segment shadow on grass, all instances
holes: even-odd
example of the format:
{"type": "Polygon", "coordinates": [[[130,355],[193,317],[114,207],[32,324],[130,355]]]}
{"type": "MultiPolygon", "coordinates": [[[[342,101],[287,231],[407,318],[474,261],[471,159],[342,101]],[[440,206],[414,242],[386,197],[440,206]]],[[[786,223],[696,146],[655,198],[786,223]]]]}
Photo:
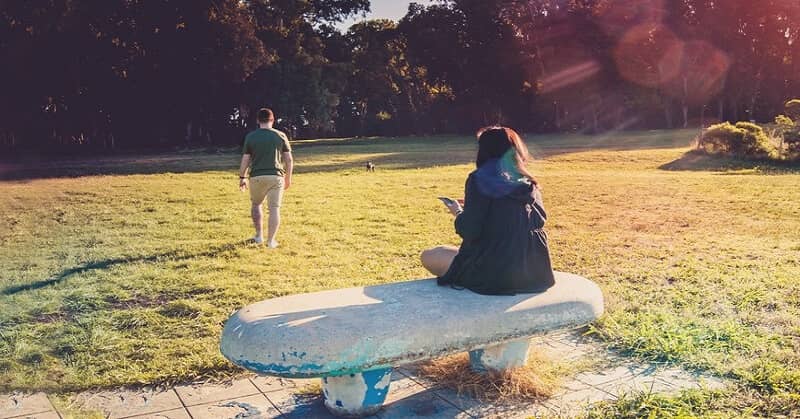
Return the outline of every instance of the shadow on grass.
{"type": "Polygon", "coordinates": [[[69,158],[65,159],[28,157],[12,163],[6,162],[0,162],[0,180],[13,181],[25,181],[41,179],[70,178],[89,176],[116,175],[142,175],[172,173],[195,173],[211,171],[226,171],[235,170],[237,163],[232,149],[213,153],[206,153],[202,151],[195,151],[180,153],[149,154],[106,156],[99,156],[91,158],[69,158]]]}
{"type": "MultiPolygon", "coordinates": [[[[365,168],[366,162],[371,161],[379,167],[392,169],[425,168],[472,163],[477,149],[476,139],[471,136],[436,136],[432,137],[381,137],[305,140],[293,141],[297,162],[296,173],[327,172],[365,168]],[[355,157],[346,161],[304,164],[306,158],[320,160],[344,154],[355,157]]],[[[0,161],[0,180],[29,181],[27,180],[109,175],[134,175],[198,173],[216,171],[236,173],[239,163],[239,149],[234,147],[142,154],[110,155],[81,158],[28,157],[24,159],[0,161]]],[[[694,131],[677,130],[673,131],[617,132],[596,135],[560,134],[527,136],[526,141],[536,158],[593,150],[617,151],[685,147],[691,140],[694,131]]]]}
{"type": "Polygon", "coordinates": [[[109,269],[115,266],[140,262],[150,263],[157,262],[164,260],[175,261],[179,261],[203,257],[216,257],[233,251],[242,246],[246,245],[247,241],[239,241],[213,247],[205,251],[196,253],[186,253],[176,250],[153,255],[115,258],[85,264],[67,269],[52,277],[42,280],[26,284],[17,285],[8,287],[0,291],[0,295],[13,295],[22,292],[35,290],[57,284],[75,275],[91,271],[109,269]]]}
{"type": "Polygon", "coordinates": [[[680,158],[659,167],[660,170],[677,171],[716,171],[720,172],[737,171],[753,171],[764,174],[793,174],[800,173],[800,162],[793,162],[770,160],[765,159],[747,160],[730,157],[716,155],[712,155],[699,151],[693,150],[686,153],[680,158]]]}

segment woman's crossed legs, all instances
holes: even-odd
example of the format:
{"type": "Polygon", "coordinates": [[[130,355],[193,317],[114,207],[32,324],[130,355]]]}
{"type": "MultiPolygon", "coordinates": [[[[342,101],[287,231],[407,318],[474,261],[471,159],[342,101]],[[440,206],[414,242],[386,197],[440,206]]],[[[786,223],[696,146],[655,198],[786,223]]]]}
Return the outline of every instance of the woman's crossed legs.
{"type": "Polygon", "coordinates": [[[453,260],[458,252],[458,248],[451,246],[439,246],[434,248],[423,251],[421,255],[421,261],[423,266],[430,272],[437,277],[443,276],[448,270],[453,260]]]}

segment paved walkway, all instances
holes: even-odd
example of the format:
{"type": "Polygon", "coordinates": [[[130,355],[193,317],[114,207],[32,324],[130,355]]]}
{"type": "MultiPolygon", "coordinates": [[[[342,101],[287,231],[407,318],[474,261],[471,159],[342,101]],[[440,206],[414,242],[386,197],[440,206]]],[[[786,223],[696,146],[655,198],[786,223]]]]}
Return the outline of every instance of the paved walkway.
{"type": "MultiPolygon", "coordinates": [[[[517,404],[493,404],[483,403],[419,377],[413,366],[396,369],[385,406],[376,417],[381,419],[414,417],[435,418],[472,418],[495,417],[509,418],[546,417],[573,417],[581,413],[587,405],[604,400],[613,400],[622,394],[640,391],[667,393],[689,388],[718,388],[724,386],[724,382],[716,378],[689,373],[679,368],[637,363],[605,351],[600,345],[571,331],[534,338],[535,349],[548,353],[547,358],[571,362],[586,358],[599,361],[603,369],[579,373],[566,381],[559,392],[550,399],[535,403],[517,404]]],[[[99,417],[122,419],[165,419],[332,418],[322,404],[318,380],[290,380],[267,377],[250,376],[225,384],[188,384],[166,389],[117,390],[81,393],[73,397],[64,412],[59,412],[44,393],[0,395],[0,419],[21,418],[53,419],[78,418],[93,412],[99,417]],[[67,411],[80,413],[70,416],[67,411]]]]}

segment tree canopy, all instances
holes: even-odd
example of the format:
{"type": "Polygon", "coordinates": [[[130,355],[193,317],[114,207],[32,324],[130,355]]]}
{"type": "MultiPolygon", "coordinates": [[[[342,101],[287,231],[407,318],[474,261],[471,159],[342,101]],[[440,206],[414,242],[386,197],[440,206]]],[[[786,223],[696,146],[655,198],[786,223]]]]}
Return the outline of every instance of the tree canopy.
{"type": "Polygon", "coordinates": [[[591,132],[631,128],[670,128],[723,121],[770,120],[782,111],[787,100],[800,95],[800,3],[780,0],[753,1],[663,0],[441,0],[411,5],[401,21],[375,20],[358,23],[342,33],[334,24],[369,10],[369,0],[38,0],[1,0],[0,13],[0,148],[50,150],[239,143],[242,132],[252,125],[254,109],[267,105],[276,111],[279,126],[294,136],[340,135],[389,135],[470,132],[483,125],[501,123],[526,131],[568,131],[591,132]]]}

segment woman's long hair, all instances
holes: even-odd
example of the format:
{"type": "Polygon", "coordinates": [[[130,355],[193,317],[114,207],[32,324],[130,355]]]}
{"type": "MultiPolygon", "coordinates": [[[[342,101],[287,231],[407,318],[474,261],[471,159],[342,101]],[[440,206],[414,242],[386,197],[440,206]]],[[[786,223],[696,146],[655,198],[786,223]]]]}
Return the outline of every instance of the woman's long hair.
{"type": "Polygon", "coordinates": [[[515,152],[515,165],[518,172],[531,181],[534,185],[538,186],[539,184],[535,177],[531,174],[526,165],[530,158],[528,150],[518,133],[511,128],[499,126],[491,126],[480,129],[477,134],[479,147],[476,160],[476,166],[479,168],[489,160],[502,158],[509,149],[513,148],[515,152]]]}

